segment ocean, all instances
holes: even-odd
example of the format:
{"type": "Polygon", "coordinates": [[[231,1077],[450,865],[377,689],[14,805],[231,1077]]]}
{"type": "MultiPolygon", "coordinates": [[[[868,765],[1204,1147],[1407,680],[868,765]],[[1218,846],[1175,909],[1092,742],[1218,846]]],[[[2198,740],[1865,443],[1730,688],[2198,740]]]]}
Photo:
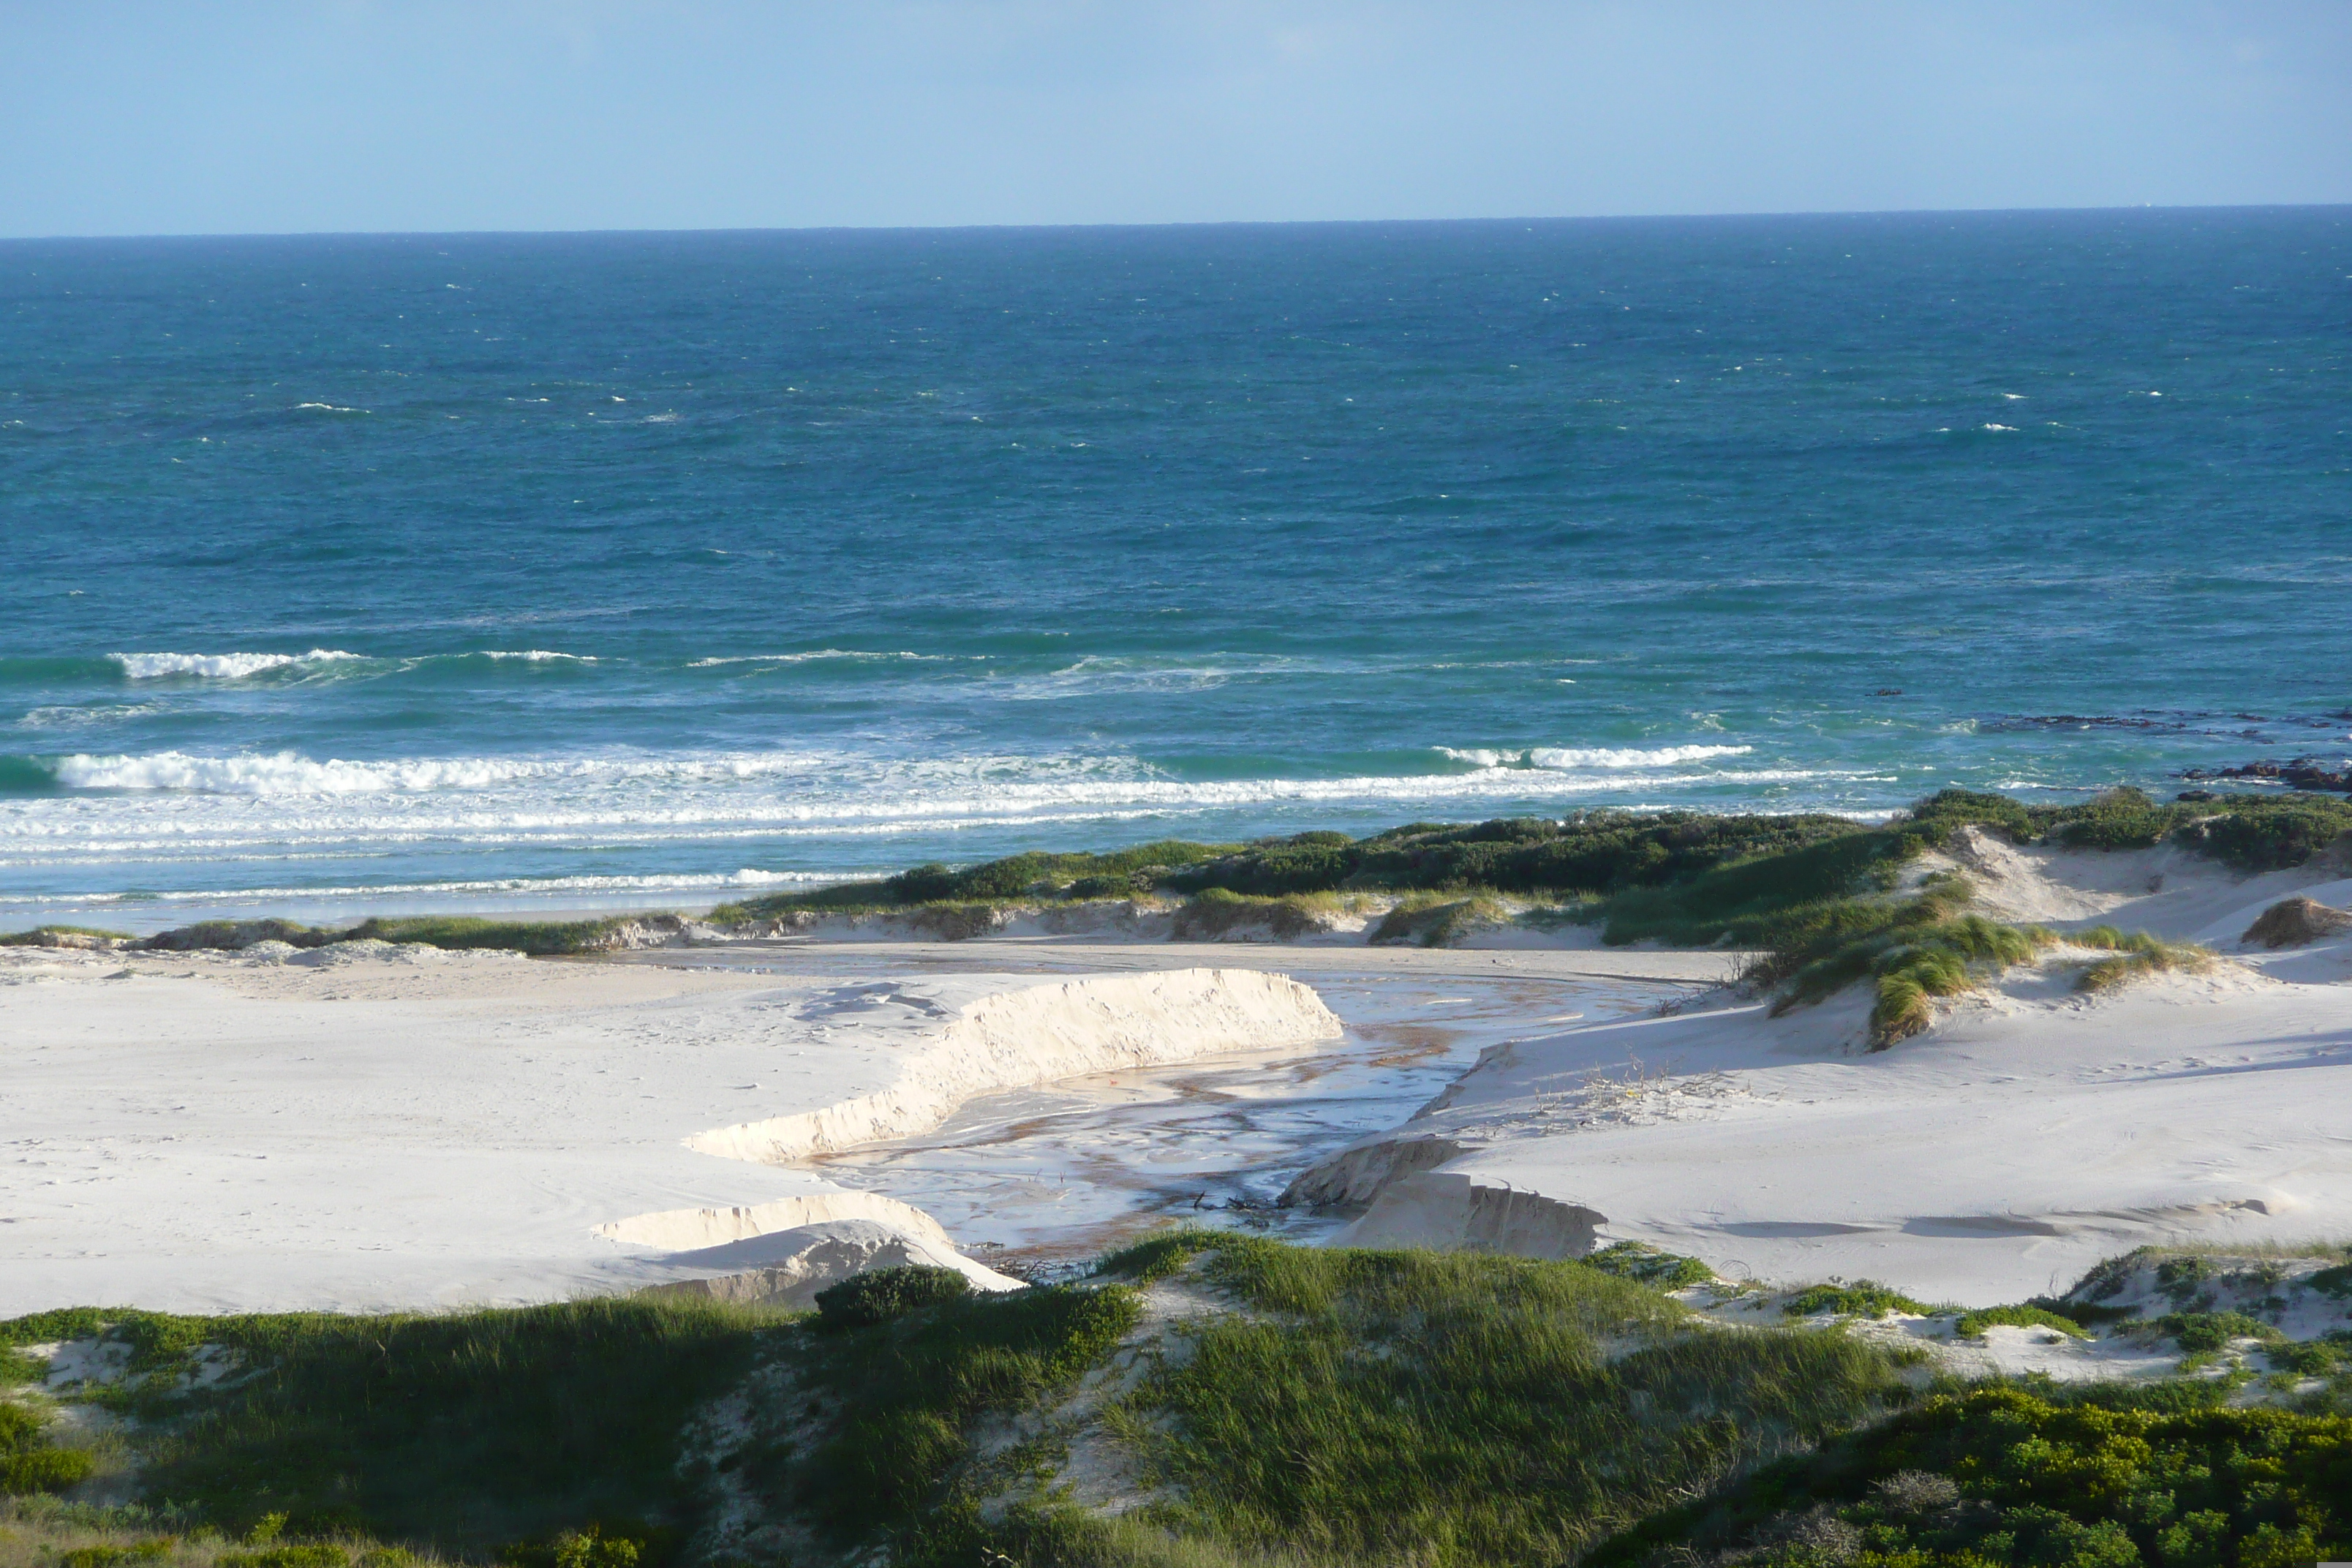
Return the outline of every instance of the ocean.
{"type": "Polygon", "coordinates": [[[200,239],[0,243],[0,925],[69,919],[143,930],[211,913],[677,907],[942,858],[1621,806],[1885,813],[1948,784],[2067,801],[2119,783],[2169,794],[2187,768],[2352,750],[2352,208],[1079,229],[200,239]]]}

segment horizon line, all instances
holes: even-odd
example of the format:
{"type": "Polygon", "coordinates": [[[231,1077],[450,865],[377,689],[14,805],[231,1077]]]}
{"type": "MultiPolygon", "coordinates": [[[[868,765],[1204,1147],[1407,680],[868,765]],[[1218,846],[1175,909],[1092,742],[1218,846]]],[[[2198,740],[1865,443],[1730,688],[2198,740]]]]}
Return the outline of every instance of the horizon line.
{"type": "Polygon", "coordinates": [[[2203,204],[2124,204],[2085,206],[2031,206],[1834,208],[1757,211],[1554,215],[1506,215],[1492,216],[1262,219],[1182,219],[1145,222],[832,224],[704,226],[197,230],[0,235],[0,245],[189,240],[460,238],[1055,232],[1163,229],[1318,228],[1509,225],[1621,224],[1790,219],[2088,215],[2138,213],[2223,213],[2352,211],[2352,201],[2203,204]]]}

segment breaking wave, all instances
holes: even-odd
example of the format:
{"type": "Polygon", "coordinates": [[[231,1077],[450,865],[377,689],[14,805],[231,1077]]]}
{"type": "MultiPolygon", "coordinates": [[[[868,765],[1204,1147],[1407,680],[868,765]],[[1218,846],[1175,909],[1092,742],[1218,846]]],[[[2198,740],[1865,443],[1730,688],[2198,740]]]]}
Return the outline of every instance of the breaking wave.
{"type": "Polygon", "coordinates": [[[146,679],[177,676],[219,679],[241,679],[269,670],[294,665],[353,660],[365,657],[345,651],[316,648],[298,655],[245,652],[213,655],[161,652],[141,653],[114,653],[108,656],[131,679],[146,679]]]}
{"type": "Polygon", "coordinates": [[[1692,744],[1649,749],[1618,748],[1536,748],[1520,751],[1475,748],[1461,749],[1441,746],[1433,749],[1449,759],[1484,768],[1565,771],[1586,768],[1612,769],[1640,769],[1678,765],[1719,757],[1747,755],[1754,750],[1751,746],[1692,744]]]}

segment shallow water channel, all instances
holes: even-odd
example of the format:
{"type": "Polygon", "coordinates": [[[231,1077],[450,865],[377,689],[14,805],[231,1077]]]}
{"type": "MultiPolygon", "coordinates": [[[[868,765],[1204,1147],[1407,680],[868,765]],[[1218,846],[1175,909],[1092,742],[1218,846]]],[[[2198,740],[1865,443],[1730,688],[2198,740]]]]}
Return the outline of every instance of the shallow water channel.
{"type": "MultiPolygon", "coordinates": [[[[1482,1048],[1590,1021],[1642,1014],[1677,988],[1651,980],[1346,972],[1327,949],[1297,966],[1271,963],[1314,987],[1346,1026],[1345,1037],[1306,1051],[1242,1053],[1069,1079],[976,1099],[929,1133],[820,1157],[812,1164],[840,1185],[882,1193],[930,1213],[966,1250],[1001,1267],[1028,1271],[1086,1259],[1170,1218],[1259,1228],[1303,1241],[1330,1235],[1351,1216],[1332,1211],[1276,1206],[1293,1177],[1359,1136],[1401,1125],[1475,1062],[1482,1048]]],[[[696,961],[777,972],[911,969],[829,944],[824,951],[761,955],[698,952],[696,961]]],[[[1001,951],[929,959],[919,967],[998,971],[1026,966],[1001,951]]],[[[1056,973],[1090,972],[1083,957],[1033,955],[1034,964],[1056,973]]]]}

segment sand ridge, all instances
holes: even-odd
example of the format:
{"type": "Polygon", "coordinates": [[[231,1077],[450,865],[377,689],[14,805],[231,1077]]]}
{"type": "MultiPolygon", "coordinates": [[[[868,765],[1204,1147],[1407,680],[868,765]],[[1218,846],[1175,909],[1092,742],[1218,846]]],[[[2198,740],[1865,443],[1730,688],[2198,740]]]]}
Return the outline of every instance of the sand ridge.
{"type": "MultiPolygon", "coordinates": [[[[1034,976],[965,973],[890,982],[897,1028],[867,1016],[874,981],[859,972],[777,976],[648,965],[538,963],[484,953],[296,965],[274,954],[129,953],[0,948],[0,1316],[73,1303],[131,1303],[164,1310],[374,1309],[541,1300],[677,1278],[666,1256],[738,1236],[598,1232],[649,1215],[749,1215],[756,1226],[810,1222],[878,1218],[912,1227],[866,1194],[843,1194],[814,1172],[698,1152],[687,1140],[783,1106],[824,1107],[887,1090],[899,1078],[891,1057],[992,995],[1035,988],[1034,976]]],[[[1253,970],[1237,985],[1263,1001],[1282,988],[1253,970]]],[[[1313,994],[1297,986],[1286,1019],[1298,1032],[1313,994]]],[[[1150,978],[1121,974],[1109,983],[1133,991],[1150,978]]],[[[1274,1017],[1240,1009],[1236,1028],[1274,1017]]]]}

